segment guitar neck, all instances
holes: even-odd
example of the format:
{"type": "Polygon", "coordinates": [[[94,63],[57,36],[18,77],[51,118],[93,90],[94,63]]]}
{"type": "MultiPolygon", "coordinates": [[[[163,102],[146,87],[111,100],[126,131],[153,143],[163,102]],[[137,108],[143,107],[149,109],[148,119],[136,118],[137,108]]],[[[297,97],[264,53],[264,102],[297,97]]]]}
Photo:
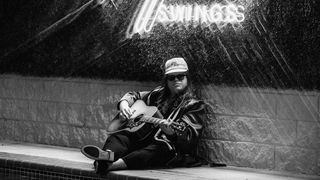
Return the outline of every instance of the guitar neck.
{"type": "Polygon", "coordinates": [[[157,118],[148,116],[144,116],[139,120],[145,122],[159,125],[160,124],[161,124],[167,120],[165,119],[157,118]]]}
{"type": "MultiPolygon", "coordinates": [[[[142,122],[157,124],[157,125],[164,124],[162,123],[168,120],[164,119],[151,117],[147,117],[145,116],[141,118],[140,121],[144,121],[142,122]]],[[[170,127],[176,130],[180,131],[184,131],[186,127],[185,126],[175,122],[171,122],[170,125],[170,127]]]]}

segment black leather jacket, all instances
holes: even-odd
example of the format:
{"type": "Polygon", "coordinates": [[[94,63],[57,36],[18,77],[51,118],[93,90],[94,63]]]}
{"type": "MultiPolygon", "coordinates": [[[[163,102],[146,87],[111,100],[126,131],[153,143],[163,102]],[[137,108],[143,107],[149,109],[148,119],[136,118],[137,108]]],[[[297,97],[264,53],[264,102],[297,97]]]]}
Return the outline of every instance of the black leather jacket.
{"type": "MultiPolygon", "coordinates": [[[[154,139],[160,142],[166,143],[169,149],[173,151],[175,155],[168,163],[169,166],[193,166],[195,162],[195,151],[197,146],[198,140],[201,134],[202,128],[202,122],[207,118],[206,113],[206,105],[203,101],[197,100],[195,98],[187,96],[182,96],[177,99],[175,103],[171,104],[168,108],[168,112],[161,112],[164,116],[165,119],[169,119],[181,125],[180,127],[185,127],[182,129],[174,129],[176,132],[172,135],[168,135],[163,132],[160,128],[155,135],[154,139]]],[[[164,89],[163,87],[159,87],[151,91],[137,92],[129,92],[124,95],[119,102],[119,103],[124,100],[128,101],[130,107],[136,100],[140,99],[144,101],[148,106],[155,106],[159,107],[158,100],[161,94],[164,89]]]]}

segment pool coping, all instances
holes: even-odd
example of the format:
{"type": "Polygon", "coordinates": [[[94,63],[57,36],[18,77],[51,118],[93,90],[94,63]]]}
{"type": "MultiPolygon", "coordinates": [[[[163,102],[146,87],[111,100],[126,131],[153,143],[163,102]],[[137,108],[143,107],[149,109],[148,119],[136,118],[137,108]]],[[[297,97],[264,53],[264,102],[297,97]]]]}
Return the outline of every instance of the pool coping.
{"type": "Polygon", "coordinates": [[[0,142],[0,174],[18,173],[23,176],[31,176],[35,179],[46,179],[49,177],[52,179],[83,179],[98,180],[102,179],[133,180],[173,179],[177,180],[204,179],[226,179],[228,174],[233,173],[233,176],[241,178],[245,177],[248,179],[255,177],[261,179],[290,179],[294,180],[301,179],[309,179],[313,180],[320,179],[320,176],[303,175],[297,174],[278,172],[266,170],[261,170],[248,168],[230,167],[214,167],[205,166],[193,168],[156,169],[138,170],[131,170],[111,171],[104,175],[99,175],[94,172],[92,161],[81,155],[80,151],[76,148],[69,148],[46,145],[32,144],[16,142],[0,142]],[[44,148],[47,151],[47,155],[40,155],[44,148]],[[28,154],[28,148],[33,148],[34,150],[28,154]],[[15,149],[11,148],[13,145],[15,149]],[[227,174],[225,177],[223,173],[227,174]]]}

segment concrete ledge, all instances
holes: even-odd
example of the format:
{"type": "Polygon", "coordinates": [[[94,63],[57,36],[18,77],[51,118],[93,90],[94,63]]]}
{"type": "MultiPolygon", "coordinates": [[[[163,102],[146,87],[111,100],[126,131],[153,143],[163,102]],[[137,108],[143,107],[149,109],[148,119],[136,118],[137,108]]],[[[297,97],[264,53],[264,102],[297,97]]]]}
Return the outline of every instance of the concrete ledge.
{"type": "Polygon", "coordinates": [[[185,168],[163,169],[139,170],[133,170],[113,171],[103,176],[95,174],[93,169],[92,160],[88,159],[81,154],[78,149],[53,146],[35,144],[31,144],[15,142],[0,142],[0,177],[5,176],[13,178],[21,178],[21,177],[33,179],[88,179],[92,180],[99,179],[124,179],[129,180],[133,179],[137,180],[156,179],[174,179],[178,180],[199,179],[259,179],[263,180],[270,179],[277,180],[288,179],[292,180],[303,179],[320,179],[320,176],[311,176],[283,173],[272,171],[259,170],[246,168],[226,167],[209,167],[185,168]]]}

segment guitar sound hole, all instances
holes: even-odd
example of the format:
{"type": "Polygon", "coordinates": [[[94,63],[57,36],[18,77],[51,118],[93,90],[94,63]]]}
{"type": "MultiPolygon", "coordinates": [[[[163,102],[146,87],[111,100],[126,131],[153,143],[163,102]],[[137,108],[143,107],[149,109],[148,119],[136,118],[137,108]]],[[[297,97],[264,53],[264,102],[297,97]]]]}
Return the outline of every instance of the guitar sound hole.
{"type": "Polygon", "coordinates": [[[143,114],[140,115],[133,119],[133,121],[134,123],[138,123],[143,116],[143,114]]]}
{"type": "Polygon", "coordinates": [[[138,126],[143,123],[141,121],[140,122],[138,118],[138,120],[134,119],[132,119],[127,125],[128,127],[133,128],[138,126]]]}

